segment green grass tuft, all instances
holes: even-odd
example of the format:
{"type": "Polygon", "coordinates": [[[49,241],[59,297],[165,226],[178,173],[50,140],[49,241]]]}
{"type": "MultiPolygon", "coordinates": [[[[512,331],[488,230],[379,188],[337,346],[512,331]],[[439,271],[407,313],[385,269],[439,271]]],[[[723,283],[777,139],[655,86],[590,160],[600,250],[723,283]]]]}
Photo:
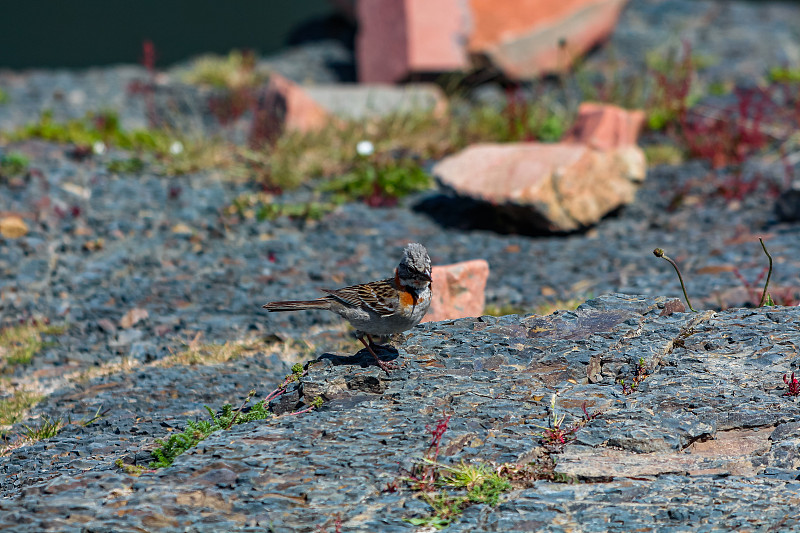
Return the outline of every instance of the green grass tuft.
{"type": "Polygon", "coordinates": [[[284,216],[297,219],[310,220],[320,220],[327,214],[335,210],[338,204],[332,201],[313,201],[298,203],[277,203],[273,195],[262,193],[244,193],[233,200],[231,204],[225,208],[225,215],[234,215],[244,219],[255,219],[259,221],[274,220],[284,216]]]}
{"type": "Polygon", "coordinates": [[[0,426],[11,425],[21,421],[25,412],[39,402],[44,397],[42,395],[28,391],[15,391],[11,396],[4,399],[0,399],[0,426]]]}
{"type": "Polygon", "coordinates": [[[33,427],[24,424],[25,431],[24,436],[28,441],[38,441],[51,438],[56,436],[64,426],[62,419],[50,419],[44,415],[41,424],[33,427]]]}
{"type": "Polygon", "coordinates": [[[25,155],[18,152],[9,152],[0,156],[0,179],[24,175],[28,170],[29,164],[29,160],[25,155]]]}
{"type": "Polygon", "coordinates": [[[210,416],[210,420],[192,421],[187,421],[187,427],[183,432],[169,436],[167,440],[157,439],[156,443],[160,446],[151,452],[154,459],[150,464],[150,468],[164,468],[170,466],[178,456],[195,446],[216,431],[230,428],[231,426],[257,420],[263,420],[274,416],[261,401],[254,404],[248,412],[243,413],[239,410],[234,410],[230,403],[223,406],[222,411],[218,417],[209,406],[205,406],[210,416]]]}
{"type": "Polygon", "coordinates": [[[482,463],[469,464],[463,462],[455,467],[443,467],[448,472],[440,478],[440,484],[446,487],[457,489],[463,488],[467,489],[467,501],[475,503],[485,503],[492,506],[497,505],[501,494],[510,490],[512,486],[510,482],[499,475],[491,465],[482,463]]]}
{"type": "Polygon", "coordinates": [[[535,100],[528,102],[509,102],[503,109],[490,106],[480,106],[471,110],[464,126],[468,137],[493,142],[512,142],[529,141],[556,142],[560,140],[568,128],[571,118],[566,111],[552,104],[548,105],[535,100]]]}
{"type": "Polygon", "coordinates": [[[109,172],[116,173],[123,173],[138,174],[144,169],[145,165],[144,161],[138,157],[132,157],[128,159],[114,160],[108,163],[107,168],[109,172]]]}
{"type": "Polygon", "coordinates": [[[15,365],[29,363],[35,354],[49,344],[41,337],[45,335],[56,335],[64,332],[65,326],[53,326],[37,322],[32,322],[9,327],[0,331],[0,370],[6,371],[15,365]]]}
{"type": "Polygon", "coordinates": [[[182,80],[187,83],[201,85],[206,85],[219,88],[235,89],[243,87],[251,87],[265,82],[268,77],[267,73],[257,67],[257,57],[253,54],[233,49],[227,56],[223,56],[211,54],[202,56],[194,60],[189,70],[183,73],[182,80]]]}
{"type": "Polygon", "coordinates": [[[768,77],[770,81],[780,83],[791,83],[800,82],[800,67],[791,68],[789,67],[774,67],[769,70],[768,77]]]}
{"type": "Polygon", "coordinates": [[[74,119],[63,123],[55,121],[51,112],[45,110],[37,121],[22,127],[10,134],[11,140],[23,140],[36,138],[54,142],[69,143],[90,147],[97,142],[103,142],[123,149],[142,150],[151,150],[167,153],[173,139],[163,133],[152,130],[140,130],[126,131],[121,128],[118,116],[112,112],[88,113],[84,119],[74,119]]]}
{"type": "Polygon", "coordinates": [[[342,176],[330,180],[319,188],[324,192],[333,193],[335,199],[339,201],[365,200],[371,203],[381,203],[398,199],[413,193],[429,189],[432,185],[432,179],[413,159],[383,159],[361,158],[356,164],[352,170],[342,176]]]}
{"type": "Polygon", "coordinates": [[[656,144],[654,145],[648,145],[643,148],[645,156],[648,166],[669,165],[677,165],[683,163],[686,157],[682,149],[672,144],[656,144]]]}
{"type": "Polygon", "coordinates": [[[139,477],[143,473],[147,471],[147,468],[137,465],[127,464],[120,458],[115,461],[115,465],[126,473],[130,475],[135,477],[139,477]]]}
{"type": "Polygon", "coordinates": [[[485,504],[496,507],[502,494],[511,490],[512,486],[511,482],[505,478],[494,468],[490,464],[480,463],[471,464],[463,462],[456,466],[447,466],[435,464],[439,478],[435,484],[443,490],[435,493],[422,492],[421,498],[432,507],[432,512],[430,516],[414,518],[403,519],[413,525],[444,529],[468,507],[474,504],[485,504]],[[446,473],[439,475],[440,471],[446,473]],[[453,490],[460,492],[454,494],[453,490]]]}

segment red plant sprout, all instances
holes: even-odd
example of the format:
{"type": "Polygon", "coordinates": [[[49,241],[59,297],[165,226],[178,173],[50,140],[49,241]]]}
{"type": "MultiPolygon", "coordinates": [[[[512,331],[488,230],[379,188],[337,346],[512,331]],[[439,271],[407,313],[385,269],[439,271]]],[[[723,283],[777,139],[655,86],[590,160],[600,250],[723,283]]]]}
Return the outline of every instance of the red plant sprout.
{"type": "Polygon", "coordinates": [[[784,382],[788,387],[787,391],[784,394],[784,396],[791,396],[795,397],[800,396],[800,381],[795,377],[795,373],[793,371],[790,378],[788,375],[784,374],[783,379],[784,382]]]}
{"type": "Polygon", "coordinates": [[[439,453],[441,441],[444,434],[448,430],[448,425],[452,415],[448,415],[437,421],[436,428],[431,429],[430,425],[426,425],[426,430],[431,433],[432,439],[427,452],[426,455],[430,456],[433,450],[432,460],[436,460],[439,453]]]}
{"type": "Polygon", "coordinates": [[[26,318],[22,317],[17,320],[20,325],[29,325],[35,327],[43,326],[47,326],[51,323],[49,317],[37,318],[33,316],[32,317],[26,318]]]}
{"type": "Polygon", "coordinates": [[[373,192],[363,200],[367,205],[374,208],[387,207],[393,207],[397,205],[398,201],[397,197],[386,195],[377,182],[373,186],[373,192]]]}
{"type": "Polygon", "coordinates": [[[518,137],[523,141],[530,141],[535,140],[529,126],[528,107],[525,102],[519,86],[512,86],[506,89],[507,104],[504,110],[504,114],[507,121],[507,125],[509,133],[512,137],[518,137]]]}
{"type": "Polygon", "coordinates": [[[537,133],[532,126],[534,119],[541,120],[540,116],[531,116],[531,108],[522,91],[518,83],[509,86],[505,89],[506,101],[506,105],[501,113],[505,119],[510,140],[517,140],[523,142],[535,141],[539,139],[537,133]]]}
{"type": "MultiPolygon", "coordinates": [[[[342,527],[343,523],[341,513],[337,513],[334,520],[334,529],[335,533],[342,533],[342,527]]],[[[317,533],[325,533],[327,527],[328,521],[322,525],[318,525],[316,528],[317,533]]]]}
{"type": "Polygon", "coordinates": [[[774,103],[763,89],[741,89],[736,92],[736,103],[721,109],[713,117],[682,111],[679,116],[682,137],[691,155],[708,160],[714,168],[721,168],[733,164],[740,165],[752,154],[766,146],[768,139],[762,131],[763,122],[767,111],[774,107],[774,103]]]}
{"type": "Polygon", "coordinates": [[[151,75],[155,75],[155,64],[157,55],[155,47],[152,41],[146,38],[142,43],[142,54],[140,58],[140,62],[148,71],[151,75]]]}
{"type": "Polygon", "coordinates": [[[145,100],[147,120],[150,127],[154,127],[158,124],[158,120],[155,103],[155,94],[156,78],[157,72],[155,67],[157,56],[155,45],[151,40],[145,39],[142,43],[142,50],[139,62],[147,71],[149,79],[147,81],[135,80],[128,85],[128,92],[131,94],[142,94],[145,100]]]}
{"type": "Polygon", "coordinates": [[[312,411],[321,407],[323,403],[322,397],[316,397],[311,403],[311,404],[304,408],[290,413],[286,416],[290,416],[304,414],[312,411]]]}
{"type": "Polygon", "coordinates": [[[782,306],[795,306],[799,304],[800,300],[798,300],[798,293],[797,289],[790,287],[774,287],[770,289],[769,294],[775,304],[782,306]]]}
{"type": "Polygon", "coordinates": [[[283,194],[283,189],[279,186],[267,182],[263,182],[259,184],[260,190],[265,193],[274,195],[278,196],[283,194]]]}
{"type": "Polygon", "coordinates": [[[740,201],[763,187],[767,195],[774,197],[791,183],[794,173],[785,155],[785,148],[779,147],[784,168],[783,183],[768,183],[764,175],[757,174],[748,179],[743,178],[741,166],[752,155],[800,127],[800,94],[797,83],[787,80],[771,82],[768,86],[736,89],[731,103],[718,108],[700,107],[690,108],[690,93],[695,73],[689,42],[684,42],[682,58],[668,61],[666,67],[650,69],[656,88],[648,104],[651,110],[660,112],[654,118],[661,118],[654,127],[661,127],[694,157],[707,160],[715,170],[731,166],[737,167],[715,180],[716,193],[727,202],[740,201]]]}
{"type": "Polygon", "coordinates": [[[306,375],[308,371],[303,369],[301,365],[297,364],[292,367],[292,373],[287,375],[281,385],[267,395],[262,401],[265,407],[268,407],[269,402],[279,397],[286,392],[287,389],[290,384],[296,381],[301,377],[306,375]]]}
{"type": "Polygon", "coordinates": [[[66,152],[67,156],[77,161],[83,161],[87,159],[93,155],[93,151],[91,146],[83,145],[76,145],[66,152]]]}
{"type": "Polygon", "coordinates": [[[425,457],[423,461],[414,465],[413,469],[408,474],[408,481],[412,482],[412,487],[414,490],[427,491],[433,490],[438,477],[437,459],[439,454],[442,437],[447,430],[452,415],[447,415],[437,421],[435,428],[428,425],[424,426],[431,436],[431,441],[425,453],[425,457]]]}
{"type": "Polygon", "coordinates": [[[568,427],[564,427],[563,424],[566,415],[558,416],[555,410],[555,394],[551,401],[551,410],[552,416],[549,427],[539,426],[544,430],[539,436],[544,447],[552,452],[560,451],[564,446],[576,439],[575,434],[587,424],[602,414],[602,412],[598,411],[592,414],[588,413],[585,401],[582,406],[583,416],[581,419],[574,422],[568,427]]]}
{"type": "MultiPolygon", "coordinates": [[[[642,357],[640,358],[636,368],[636,372],[632,379],[630,385],[621,379],[622,391],[624,395],[629,395],[638,390],[638,385],[648,377],[647,368],[642,357]]],[[[584,412],[585,410],[585,403],[584,405],[584,412]]]]}
{"type": "Polygon", "coordinates": [[[223,126],[229,125],[240,117],[249,109],[253,108],[254,98],[252,90],[248,87],[241,87],[230,90],[224,94],[210,97],[208,104],[209,109],[219,123],[223,126]]]}
{"type": "Polygon", "coordinates": [[[770,268],[767,266],[760,272],[755,281],[751,283],[745,278],[737,267],[732,268],[733,273],[746,289],[751,304],[758,307],[760,300],[760,291],[761,293],[760,284],[770,268]]]}
{"type": "Polygon", "coordinates": [[[251,148],[257,149],[274,144],[283,132],[283,124],[288,104],[284,96],[280,95],[276,92],[264,90],[258,95],[254,95],[252,101],[252,120],[247,142],[251,148]]]}
{"type": "Polygon", "coordinates": [[[757,174],[749,180],[744,178],[740,169],[736,169],[735,171],[727,175],[727,177],[719,181],[717,191],[726,202],[737,201],[741,201],[755,192],[758,188],[759,184],[763,179],[763,175],[757,174]]]}
{"type": "Polygon", "coordinates": [[[662,70],[649,69],[654,79],[657,89],[651,98],[648,107],[653,108],[659,108],[663,110],[663,116],[667,121],[664,125],[668,134],[675,136],[676,125],[684,123],[688,110],[688,100],[691,88],[694,71],[691,54],[691,44],[687,41],[683,41],[683,57],[676,62],[671,61],[669,67],[662,70]]]}
{"type": "MultiPolygon", "coordinates": [[[[242,84],[234,87],[230,87],[223,93],[209,98],[208,105],[210,110],[221,126],[227,126],[239,118],[248,110],[256,111],[257,99],[253,87],[247,84],[242,84]]],[[[256,56],[252,50],[242,50],[242,61],[240,69],[245,80],[256,68],[256,56]]]]}

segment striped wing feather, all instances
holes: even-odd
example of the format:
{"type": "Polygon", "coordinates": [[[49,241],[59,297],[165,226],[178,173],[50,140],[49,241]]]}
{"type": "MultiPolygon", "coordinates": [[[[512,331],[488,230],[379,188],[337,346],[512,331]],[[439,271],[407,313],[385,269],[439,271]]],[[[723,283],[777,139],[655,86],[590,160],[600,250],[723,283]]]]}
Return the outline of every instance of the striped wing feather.
{"type": "Polygon", "coordinates": [[[394,286],[393,279],[388,279],[364,284],[351,286],[335,290],[322,289],[329,294],[344,304],[356,307],[365,307],[382,316],[391,315],[397,311],[399,302],[398,293],[394,286]]]}

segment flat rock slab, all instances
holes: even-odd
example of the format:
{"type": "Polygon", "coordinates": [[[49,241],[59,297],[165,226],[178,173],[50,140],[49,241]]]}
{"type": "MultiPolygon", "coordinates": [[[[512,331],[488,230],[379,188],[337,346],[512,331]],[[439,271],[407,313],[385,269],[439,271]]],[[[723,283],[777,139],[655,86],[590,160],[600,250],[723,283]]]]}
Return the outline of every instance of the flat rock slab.
{"type": "Polygon", "coordinates": [[[342,531],[414,531],[405,518],[429,515],[431,509],[406,488],[391,492],[384,489],[428,449],[431,427],[444,413],[452,417],[442,443],[441,462],[480,461],[527,463],[541,453],[540,426],[547,426],[551,396],[556,393],[556,410],[570,421],[586,410],[603,413],[581,430],[558,458],[558,472],[579,478],[577,485],[539,481],[532,488],[506,493],[497,507],[471,506],[447,531],[579,531],[684,530],[712,531],[794,527],[786,519],[800,504],[799,480],[800,418],[795,400],[786,396],[782,375],[798,365],[800,308],[736,309],[718,313],[669,313],[666,299],[616,294],[591,300],[575,311],[545,316],[482,317],[424,324],[406,335],[397,352],[383,350],[383,357],[395,356],[402,367],[388,377],[371,364],[365,350],[350,358],[325,353],[312,363],[296,389],[298,403],[318,395],[327,400],[321,411],[240,425],[212,435],[169,467],[137,478],[115,470],[72,473],[24,487],[19,498],[0,501],[0,527],[69,531],[191,530],[196,531],[332,531],[336,514],[342,519],[342,531]],[[642,364],[648,375],[632,393],[624,393],[619,380],[629,381],[642,364]]]}

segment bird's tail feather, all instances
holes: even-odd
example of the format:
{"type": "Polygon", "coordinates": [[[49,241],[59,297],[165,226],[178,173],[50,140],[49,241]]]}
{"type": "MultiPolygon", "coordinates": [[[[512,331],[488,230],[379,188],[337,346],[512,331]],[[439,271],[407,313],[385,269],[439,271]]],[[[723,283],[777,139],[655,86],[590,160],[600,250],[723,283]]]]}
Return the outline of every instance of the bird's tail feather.
{"type": "Polygon", "coordinates": [[[329,309],[330,301],[324,297],[319,299],[304,301],[283,301],[271,302],[262,306],[264,308],[271,312],[291,311],[313,309],[329,309]]]}

